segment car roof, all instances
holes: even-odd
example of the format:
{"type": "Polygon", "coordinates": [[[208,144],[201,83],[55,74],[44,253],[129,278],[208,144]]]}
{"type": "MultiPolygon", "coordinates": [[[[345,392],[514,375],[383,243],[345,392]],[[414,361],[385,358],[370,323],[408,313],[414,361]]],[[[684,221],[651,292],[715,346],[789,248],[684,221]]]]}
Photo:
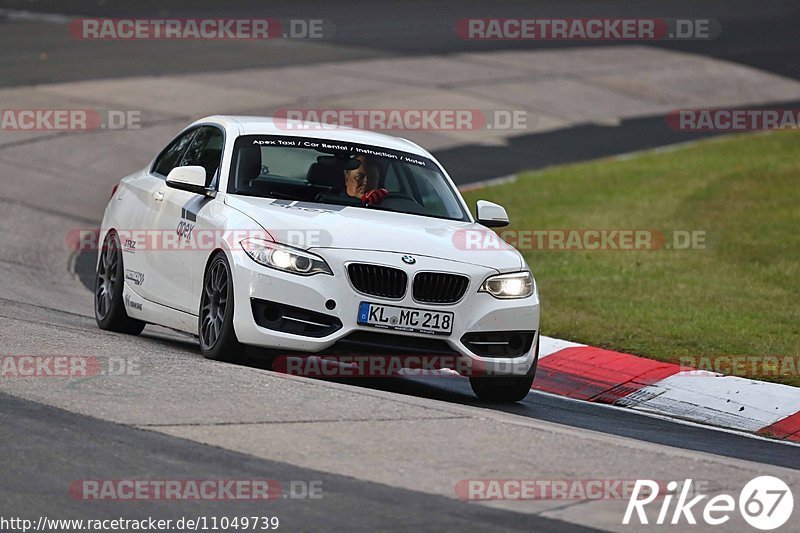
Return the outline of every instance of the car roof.
{"type": "Polygon", "coordinates": [[[370,131],[305,121],[299,121],[281,118],[277,120],[271,117],[223,115],[214,115],[197,120],[192,126],[204,123],[217,123],[229,130],[233,130],[238,135],[275,135],[312,138],[324,140],[351,142],[402,151],[430,158],[434,158],[429,152],[411,141],[401,138],[370,131]]]}

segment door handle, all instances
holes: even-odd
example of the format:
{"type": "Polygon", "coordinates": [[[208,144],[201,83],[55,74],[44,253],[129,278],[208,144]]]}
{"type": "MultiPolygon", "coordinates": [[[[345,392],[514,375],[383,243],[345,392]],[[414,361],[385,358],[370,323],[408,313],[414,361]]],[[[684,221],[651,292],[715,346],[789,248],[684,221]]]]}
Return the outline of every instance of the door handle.
{"type": "Polygon", "coordinates": [[[160,202],[163,201],[164,197],[165,196],[163,191],[156,191],[153,195],[153,197],[156,202],[160,202]]]}

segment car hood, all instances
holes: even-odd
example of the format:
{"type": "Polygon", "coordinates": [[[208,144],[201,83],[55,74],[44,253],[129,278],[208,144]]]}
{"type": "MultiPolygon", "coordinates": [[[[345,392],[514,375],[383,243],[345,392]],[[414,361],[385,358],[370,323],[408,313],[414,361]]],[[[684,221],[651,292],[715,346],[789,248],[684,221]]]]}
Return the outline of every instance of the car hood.
{"type": "Polygon", "coordinates": [[[522,257],[515,249],[501,240],[490,230],[479,224],[355,207],[241,196],[226,195],[225,203],[252,218],[270,234],[275,241],[306,249],[329,248],[380,251],[427,256],[487,267],[503,272],[517,271],[526,267],[522,257]],[[489,246],[475,245],[479,242],[489,242],[489,246]]]}

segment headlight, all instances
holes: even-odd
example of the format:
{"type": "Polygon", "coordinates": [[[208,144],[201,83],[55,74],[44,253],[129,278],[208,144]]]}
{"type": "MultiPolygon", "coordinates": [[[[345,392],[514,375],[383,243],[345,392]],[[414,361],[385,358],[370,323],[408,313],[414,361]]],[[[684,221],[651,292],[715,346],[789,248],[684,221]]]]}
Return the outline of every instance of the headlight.
{"type": "Polygon", "coordinates": [[[245,239],[240,243],[245,252],[256,262],[265,266],[279,270],[300,275],[308,276],[316,274],[333,274],[330,268],[324,260],[318,256],[295,248],[259,239],[245,239]]]}
{"type": "Polygon", "coordinates": [[[497,298],[503,299],[522,298],[526,297],[532,294],[533,290],[533,278],[530,272],[519,272],[515,273],[498,275],[487,278],[480,287],[479,292],[486,292],[497,298]]]}

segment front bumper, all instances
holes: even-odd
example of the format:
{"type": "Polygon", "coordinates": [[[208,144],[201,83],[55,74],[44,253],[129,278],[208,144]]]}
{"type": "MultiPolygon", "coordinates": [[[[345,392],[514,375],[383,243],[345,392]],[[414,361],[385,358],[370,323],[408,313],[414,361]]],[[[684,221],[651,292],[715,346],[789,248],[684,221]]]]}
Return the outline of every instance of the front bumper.
{"type": "Polygon", "coordinates": [[[311,250],[325,259],[335,275],[299,276],[268,268],[256,263],[243,252],[234,253],[232,259],[235,297],[234,326],[239,341],[245,344],[273,349],[280,354],[296,352],[316,353],[325,351],[362,334],[383,333],[382,337],[396,342],[398,350],[414,353],[414,346],[424,345],[428,340],[435,339],[463,358],[466,366],[474,372],[484,372],[499,375],[518,375],[527,373],[535,361],[538,341],[540,304],[537,290],[527,298],[512,300],[500,300],[478,290],[481,283],[489,276],[499,272],[485,267],[416,255],[417,262],[412,265],[403,264],[400,253],[334,249],[311,250]],[[352,260],[395,267],[407,271],[410,280],[417,271],[457,272],[471,278],[466,294],[458,303],[446,305],[423,304],[414,301],[410,289],[400,300],[389,300],[357,292],[349,282],[345,265],[352,260]],[[404,307],[454,312],[452,333],[447,336],[391,331],[357,324],[358,305],[364,301],[404,307]],[[341,324],[332,333],[321,336],[298,335],[260,326],[254,318],[254,301],[280,302],[299,309],[328,316],[341,324]],[[518,357],[482,356],[477,354],[461,341],[468,334],[503,331],[534,332],[528,350],[518,357]]]}

